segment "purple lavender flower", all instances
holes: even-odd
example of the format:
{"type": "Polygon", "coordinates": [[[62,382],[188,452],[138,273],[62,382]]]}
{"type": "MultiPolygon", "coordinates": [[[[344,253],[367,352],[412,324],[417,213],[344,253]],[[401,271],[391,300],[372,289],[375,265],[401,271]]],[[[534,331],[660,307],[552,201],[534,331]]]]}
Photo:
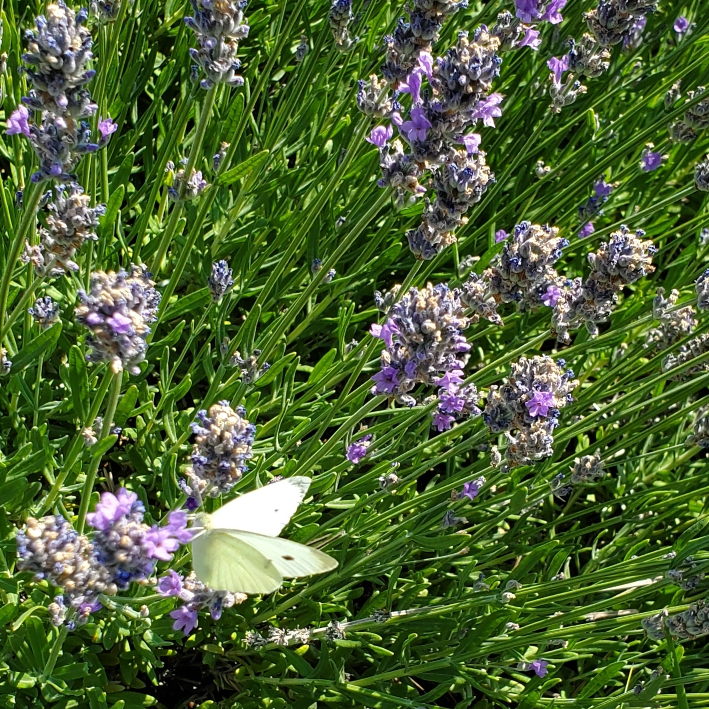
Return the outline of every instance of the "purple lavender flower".
{"type": "Polygon", "coordinates": [[[542,296],[542,301],[545,306],[554,308],[561,297],[561,291],[559,287],[552,285],[550,285],[542,296]]]}
{"type": "Polygon", "coordinates": [[[419,66],[425,75],[430,79],[433,73],[433,58],[430,52],[423,51],[418,54],[418,62],[419,66]]]}
{"type": "Polygon", "coordinates": [[[505,240],[509,237],[509,234],[504,230],[501,229],[495,232],[495,241],[496,243],[500,243],[505,240]]]}
{"type": "Polygon", "coordinates": [[[549,410],[554,404],[554,396],[552,392],[544,391],[535,391],[531,399],[524,403],[531,417],[547,417],[549,410]]]}
{"type": "Polygon", "coordinates": [[[546,676],[548,672],[547,667],[549,662],[542,660],[535,660],[529,663],[528,669],[532,670],[538,677],[542,678],[546,676]]]}
{"type": "Polygon", "coordinates": [[[106,144],[111,135],[118,130],[118,125],[109,117],[105,118],[100,118],[98,125],[98,129],[101,135],[101,144],[106,144]]]}
{"type": "Polygon", "coordinates": [[[365,140],[379,148],[383,148],[389,141],[393,134],[393,129],[391,125],[385,126],[378,126],[373,129],[370,134],[365,140]]]}
{"type": "Polygon", "coordinates": [[[406,80],[399,85],[398,90],[403,93],[408,93],[411,95],[414,106],[419,106],[421,103],[421,89],[422,81],[421,76],[423,72],[423,69],[415,69],[407,78],[406,80]]]}
{"type": "Polygon", "coordinates": [[[173,570],[168,570],[167,575],[160,578],[157,584],[157,589],[159,593],[165,596],[177,596],[181,593],[183,586],[183,577],[173,570]]]}
{"type": "Polygon", "coordinates": [[[459,497],[468,497],[472,501],[476,498],[486,481],[485,477],[482,476],[474,480],[464,483],[462,492],[459,495],[459,497]]]}
{"type": "Polygon", "coordinates": [[[392,394],[396,391],[398,384],[399,370],[390,366],[384,366],[382,370],[371,377],[371,380],[375,382],[374,393],[379,394],[392,394]]]}
{"type": "Polygon", "coordinates": [[[450,388],[441,390],[439,394],[439,410],[444,413],[453,415],[462,411],[465,405],[465,399],[462,397],[457,395],[458,389],[457,385],[450,388]]]}
{"type": "Polygon", "coordinates": [[[519,47],[523,47],[527,46],[531,47],[535,51],[537,51],[541,45],[542,41],[539,31],[533,28],[526,28],[525,34],[523,38],[519,43],[519,47]]]}
{"type": "Polygon", "coordinates": [[[374,337],[383,340],[387,348],[391,348],[393,344],[393,336],[399,332],[399,330],[395,323],[389,318],[383,325],[381,325],[374,323],[370,326],[370,334],[374,337]]]}
{"type": "Polygon", "coordinates": [[[143,545],[147,558],[156,559],[163,561],[168,561],[172,560],[174,552],[179,548],[180,544],[178,540],[172,536],[171,530],[167,527],[160,527],[154,524],[145,534],[143,538],[143,545]]]}
{"type": "Polygon", "coordinates": [[[563,21],[563,18],[560,11],[565,7],[567,0],[551,0],[540,17],[540,21],[547,21],[553,24],[558,24],[563,21]]]}
{"type": "Polygon", "coordinates": [[[662,165],[663,157],[661,153],[657,152],[653,152],[652,148],[655,147],[651,144],[647,144],[646,148],[643,151],[641,158],[641,168],[644,172],[648,172],[656,170],[662,165]]]}
{"type": "Polygon", "coordinates": [[[368,434],[357,441],[348,446],[346,453],[346,458],[351,462],[358,465],[366,456],[372,440],[372,434],[368,434]]]}
{"type": "Polygon", "coordinates": [[[612,192],[614,188],[611,184],[605,182],[604,178],[600,178],[594,185],[594,191],[597,197],[608,197],[612,192]]]}
{"type": "Polygon", "coordinates": [[[491,127],[495,127],[494,118],[502,116],[502,111],[499,106],[503,100],[503,96],[498,93],[493,93],[477,103],[472,113],[472,117],[478,119],[482,119],[485,126],[491,127]]]}
{"type": "Polygon", "coordinates": [[[678,34],[680,38],[686,33],[690,26],[689,20],[683,16],[679,16],[675,21],[673,27],[674,31],[678,34]]]}
{"type": "Polygon", "coordinates": [[[7,124],[6,135],[17,135],[21,134],[30,137],[30,129],[28,120],[29,116],[29,110],[23,105],[21,105],[16,108],[7,120],[7,124]]]}
{"type": "Polygon", "coordinates": [[[568,54],[560,58],[554,57],[548,60],[547,64],[553,75],[554,79],[554,83],[558,86],[562,85],[563,73],[569,70],[569,58],[568,54]]]}
{"type": "Polygon", "coordinates": [[[455,370],[448,371],[442,376],[434,381],[439,387],[449,389],[463,383],[463,370],[455,370]]]}
{"type": "Polygon", "coordinates": [[[446,414],[439,411],[435,411],[433,415],[433,424],[437,429],[440,432],[450,429],[456,418],[451,415],[446,414]]]}
{"type": "Polygon", "coordinates": [[[119,488],[116,494],[108,492],[102,493],[99,503],[95,506],[95,511],[86,515],[86,521],[88,525],[102,532],[107,532],[116,521],[121,517],[130,514],[134,508],[142,507],[142,503],[139,502],[137,494],[129,491],[124,488],[119,488]]]}
{"type": "Polygon", "coordinates": [[[410,120],[402,122],[399,127],[400,132],[404,134],[409,142],[417,141],[423,141],[426,139],[427,131],[432,125],[426,116],[423,108],[415,107],[410,110],[410,120]]]}
{"type": "Polygon", "coordinates": [[[189,609],[187,606],[183,605],[170,612],[170,617],[174,619],[173,630],[183,630],[185,635],[189,635],[197,625],[198,621],[198,611],[189,609]]]}
{"type": "Polygon", "coordinates": [[[516,6],[516,16],[524,22],[529,23],[533,22],[534,20],[547,21],[553,24],[559,24],[563,19],[559,11],[566,5],[567,0],[550,0],[547,5],[544,0],[515,0],[516,6]]]}
{"type": "Polygon", "coordinates": [[[169,530],[170,534],[183,544],[190,542],[192,539],[193,534],[191,530],[187,528],[188,517],[187,512],[180,510],[169,512],[168,519],[168,523],[165,528],[169,530]]]}
{"type": "Polygon", "coordinates": [[[479,152],[479,147],[481,140],[481,136],[476,133],[471,133],[466,135],[462,136],[461,141],[464,144],[468,154],[475,154],[479,152]]]}
{"type": "Polygon", "coordinates": [[[579,237],[584,238],[590,236],[595,230],[593,223],[589,221],[589,222],[585,223],[579,232],[579,237]]]}

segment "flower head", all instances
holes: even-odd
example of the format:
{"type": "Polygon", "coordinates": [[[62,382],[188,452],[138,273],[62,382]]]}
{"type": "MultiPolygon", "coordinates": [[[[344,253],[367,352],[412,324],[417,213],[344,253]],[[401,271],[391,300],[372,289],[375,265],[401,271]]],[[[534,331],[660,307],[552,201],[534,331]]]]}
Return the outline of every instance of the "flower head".
{"type": "Polygon", "coordinates": [[[365,140],[379,148],[383,148],[391,138],[393,134],[393,129],[390,123],[388,126],[378,126],[373,129],[370,134],[365,140]]]}
{"type": "Polygon", "coordinates": [[[661,153],[652,151],[653,146],[652,144],[648,144],[642,153],[640,166],[643,171],[647,172],[656,170],[662,165],[663,157],[661,153]]]}
{"type": "Polygon", "coordinates": [[[494,118],[502,116],[502,110],[499,106],[503,100],[503,96],[498,93],[493,93],[477,103],[472,113],[472,117],[478,119],[482,119],[485,126],[491,127],[495,127],[494,118]]]}
{"type": "Polygon", "coordinates": [[[535,51],[537,51],[541,45],[542,41],[539,31],[530,27],[526,28],[524,36],[522,40],[520,40],[519,45],[521,47],[529,46],[535,51]]]}
{"type": "Polygon", "coordinates": [[[535,391],[532,397],[525,404],[529,412],[529,415],[533,417],[545,417],[548,415],[549,409],[554,406],[554,396],[552,392],[546,391],[535,391]]]}
{"type": "Polygon", "coordinates": [[[673,28],[674,30],[680,37],[686,33],[690,26],[690,22],[686,17],[682,16],[678,16],[674,23],[673,28]]]}
{"type": "MultiPolygon", "coordinates": [[[[201,501],[203,495],[216,496],[230,491],[247,469],[247,461],[253,456],[252,449],[256,428],[245,418],[246,412],[243,406],[233,410],[228,401],[222,401],[206,410],[198,410],[196,422],[192,424],[192,430],[196,437],[187,474],[188,481],[185,492],[201,501]]],[[[184,513],[173,513],[172,526],[178,525],[182,519],[179,515],[184,513]]]]}
{"type": "Polygon", "coordinates": [[[547,61],[547,65],[552,72],[554,79],[554,83],[558,86],[562,85],[563,73],[569,70],[569,56],[568,54],[561,57],[562,58],[553,57],[547,61]]]}
{"type": "Polygon", "coordinates": [[[545,306],[550,307],[555,307],[561,296],[561,291],[559,287],[554,285],[550,285],[542,297],[542,301],[545,306]]]}
{"type": "Polygon", "coordinates": [[[542,678],[546,676],[548,672],[547,667],[549,663],[543,660],[535,660],[530,663],[528,668],[533,671],[538,677],[542,678]]]}
{"type": "Polygon", "coordinates": [[[181,593],[183,585],[183,577],[173,570],[168,570],[167,575],[160,578],[157,584],[157,589],[159,593],[165,596],[177,596],[181,593]]]}
{"type": "Polygon", "coordinates": [[[208,280],[209,289],[212,297],[212,301],[216,303],[234,286],[233,273],[226,260],[221,260],[212,264],[212,269],[211,274],[208,280]]]}
{"type": "Polygon", "coordinates": [[[579,237],[584,238],[590,236],[595,230],[593,223],[589,221],[584,224],[579,232],[579,237]]]}
{"type": "Polygon", "coordinates": [[[170,612],[170,617],[174,619],[173,630],[182,630],[186,636],[190,634],[198,624],[198,613],[196,610],[192,610],[185,605],[183,605],[170,612]]]}
{"type": "Polygon", "coordinates": [[[7,120],[7,124],[6,135],[12,135],[21,134],[30,137],[30,129],[28,120],[29,116],[29,111],[24,105],[20,105],[9,117],[7,120]]]}
{"type": "Polygon", "coordinates": [[[486,481],[486,477],[482,476],[474,480],[464,483],[462,492],[459,495],[459,497],[468,497],[472,501],[476,498],[486,481]]]}
{"type": "Polygon", "coordinates": [[[422,141],[426,140],[427,130],[433,126],[426,116],[423,108],[415,107],[410,110],[410,120],[402,122],[399,127],[400,131],[404,134],[409,142],[418,141],[422,141]]]}
{"type": "Polygon", "coordinates": [[[106,143],[111,135],[118,130],[118,125],[109,117],[105,118],[100,118],[98,125],[98,129],[101,135],[101,139],[102,143],[106,143]]]}
{"type": "Polygon", "coordinates": [[[148,324],[156,319],[160,297],[146,268],[133,265],[130,271],[107,272],[98,271],[91,274],[90,291],[78,291],[79,304],[75,311],[77,321],[91,331],[88,340],[93,349],[89,357],[92,361],[109,361],[117,372],[122,366],[135,375],[140,371],[138,365],[144,358],[147,347],[146,338],[150,331],[148,324]]]}
{"type": "Polygon", "coordinates": [[[509,236],[509,235],[505,230],[501,229],[495,232],[495,242],[497,243],[501,243],[501,242],[506,240],[509,236]]]}
{"type": "Polygon", "coordinates": [[[366,456],[372,441],[372,434],[368,434],[348,446],[346,453],[346,458],[351,462],[358,465],[366,456]]]}

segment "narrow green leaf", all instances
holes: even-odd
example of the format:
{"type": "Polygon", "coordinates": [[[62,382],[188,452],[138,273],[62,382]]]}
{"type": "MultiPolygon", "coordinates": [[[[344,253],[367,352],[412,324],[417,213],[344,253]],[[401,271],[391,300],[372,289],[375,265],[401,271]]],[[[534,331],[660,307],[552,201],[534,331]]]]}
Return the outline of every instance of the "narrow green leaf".
{"type": "Polygon", "coordinates": [[[13,359],[12,370],[13,374],[17,374],[21,370],[38,359],[43,354],[56,345],[62,330],[62,322],[58,322],[42,332],[28,343],[13,359]]]}
{"type": "Polygon", "coordinates": [[[259,169],[268,158],[269,154],[269,150],[264,150],[246,159],[246,160],[235,167],[222,174],[217,181],[219,185],[227,186],[232,184],[241,178],[253,171],[259,169]]]}
{"type": "Polygon", "coordinates": [[[86,360],[81,350],[77,345],[73,345],[70,350],[68,359],[69,367],[69,378],[71,389],[71,395],[74,409],[80,422],[85,422],[89,409],[89,384],[86,360]]]}

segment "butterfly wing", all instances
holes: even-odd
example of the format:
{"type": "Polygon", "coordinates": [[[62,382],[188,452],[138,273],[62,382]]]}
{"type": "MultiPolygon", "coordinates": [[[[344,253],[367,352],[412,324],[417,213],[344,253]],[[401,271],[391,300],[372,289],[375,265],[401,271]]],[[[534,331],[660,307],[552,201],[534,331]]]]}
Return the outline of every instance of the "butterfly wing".
{"type": "Polygon", "coordinates": [[[271,593],[281,586],[283,579],[277,567],[253,545],[241,541],[229,533],[218,531],[207,531],[191,541],[193,569],[198,579],[214,590],[227,591],[234,593],[240,592],[253,595],[271,593]]]}
{"type": "Polygon", "coordinates": [[[227,533],[244,546],[248,546],[270,561],[277,571],[284,577],[302,577],[333,570],[338,566],[338,562],[330,556],[314,548],[282,538],[265,536],[249,532],[232,530],[227,533]]]}
{"type": "Polygon", "coordinates": [[[213,529],[228,530],[236,530],[274,537],[278,536],[295,512],[307,493],[311,480],[302,476],[296,476],[270,484],[247,493],[226,504],[211,515],[210,524],[213,529]]]}

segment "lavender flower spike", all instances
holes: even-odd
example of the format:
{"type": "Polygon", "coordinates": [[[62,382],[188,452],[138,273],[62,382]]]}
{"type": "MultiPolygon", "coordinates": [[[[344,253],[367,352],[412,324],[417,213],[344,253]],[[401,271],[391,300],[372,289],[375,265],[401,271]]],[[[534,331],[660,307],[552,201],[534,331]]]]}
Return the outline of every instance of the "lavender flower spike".
{"type": "Polygon", "coordinates": [[[246,6],[246,0],[190,0],[194,15],[184,18],[187,25],[195,32],[199,49],[190,49],[190,54],[197,72],[201,69],[205,76],[200,83],[203,89],[208,89],[215,84],[221,83],[233,86],[241,86],[244,82],[242,77],[238,74],[241,64],[237,58],[238,42],[247,37],[250,29],[242,12],[246,6]]]}
{"type": "Polygon", "coordinates": [[[246,413],[244,407],[231,408],[228,401],[223,401],[212,406],[208,411],[202,410],[197,413],[197,421],[191,426],[196,438],[191,457],[191,465],[187,471],[187,483],[183,484],[185,492],[200,502],[205,495],[214,497],[227,492],[240,480],[247,467],[246,463],[252,456],[252,446],[256,429],[245,417],[246,413]]]}
{"type": "Polygon", "coordinates": [[[129,273],[123,270],[117,273],[100,271],[92,273],[89,293],[82,290],[78,291],[79,303],[75,311],[77,321],[90,330],[88,341],[93,350],[88,359],[94,361],[108,361],[116,373],[123,368],[136,375],[140,371],[138,364],[143,361],[147,347],[146,339],[150,329],[147,324],[156,320],[160,295],[155,289],[150,275],[145,268],[133,265],[129,273]]]}

